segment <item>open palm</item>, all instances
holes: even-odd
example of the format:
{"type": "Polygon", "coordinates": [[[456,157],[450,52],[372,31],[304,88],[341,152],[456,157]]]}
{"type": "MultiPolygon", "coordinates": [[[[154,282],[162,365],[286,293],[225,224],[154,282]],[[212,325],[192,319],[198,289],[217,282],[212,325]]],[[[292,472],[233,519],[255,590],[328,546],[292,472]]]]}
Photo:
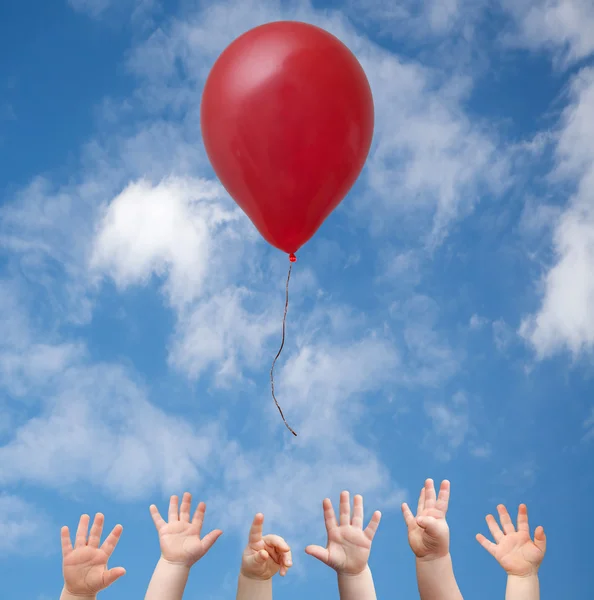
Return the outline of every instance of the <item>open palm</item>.
{"type": "Polygon", "coordinates": [[[517,530],[514,526],[506,507],[501,504],[497,506],[503,532],[492,515],[487,515],[486,521],[495,543],[488,540],[481,534],[477,534],[476,539],[499,563],[509,575],[526,576],[536,573],[544,557],[546,550],[546,538],[543,527],[538,527],[535,532],[534,541],[531,539],[526,505],[521,504],[518,511],[517,530]]]}
{"type": "Polygon", "coordinates": [[[200,537],[204,519],[206,507],[204,503],[199,504],[192,519],[190,519],[190,512],[192,500],[191,494],[186,492],[183,496],[181,508],[179,508],[178,496],[171,496],[169,505],[168,522],[163,519],[155,505],[151,505],[150,512],[158,532],[162,556],[169,562],[191,566],[206,554],[222,533],[219,529],[212,531],[202,538],[200,537]]]}
{"type": "Polygon", "coordinates": [[[125,569],[119,567],[108,569],[107,563],[117,544],[123,530],[121,525],[117,525],[112,531],[101,546],[99,545],[105,517],[99,512],[95,517],[89,536],[87,540],[90,517],[86,515],[81,516],[76,534],[74,548],[72,544],[68,527],[62,527],[61,534],[63,561],[63,574],[66,589],[70,594],[84,596],[95,595],[110,585],[125,573],[125,569]]]}
{"type": "Polygon", "coordinates": [[[420,493],[416,515],[414,515],[407,504],[403,502],[402,509],[404,519],[407,526],[409,543],[415,555],[419,558],[425,560],[430,560],[446,556],[449,551],[449,527],[446,520],[450,493],[450,482],[446,480],[442,481],[437,498],[433,480],[428,478],[420,493]]]}
{"type": "Polygon", "coordinates": [[[351,519],[349,491],[343,491],[340,496],[339,513],[339,524],[337,521],[331,501],[327,497],[323,502],[324,515],[327,534],[327,547],[323,547],[315,545],[306,546],[305,552],[321,561],[340,573],[354,575],[361,573],[367,566],[373,539],[378,527],[381,517],[381,513],[376,511],[365,530],[363,530],[363,498],[357,494],[354,499],[353,514],[351,519]]]}

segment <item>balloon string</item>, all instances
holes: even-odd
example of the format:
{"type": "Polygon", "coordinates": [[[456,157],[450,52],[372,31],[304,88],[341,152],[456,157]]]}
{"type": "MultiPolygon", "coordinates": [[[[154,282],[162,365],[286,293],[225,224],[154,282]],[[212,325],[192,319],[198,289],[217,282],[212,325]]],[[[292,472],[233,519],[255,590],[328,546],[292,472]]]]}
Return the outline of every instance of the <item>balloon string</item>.
{"type": "Polygon", "coordinates": [[[281,345],[277,354],[273,361],[270,373],[272,396],[285,425],[294,436],[297,436],[296,432],[289,426],[285,418],[282,410],[275,396],[274,375],[274,368],[277,360],[280,356],[285,343],[286,323],[286,319],[288,310],[289,298],[289,285],[293,263],[293,260],[289,267],[286,285],[286,297],[282,329],[282,340],[281,345]]]}

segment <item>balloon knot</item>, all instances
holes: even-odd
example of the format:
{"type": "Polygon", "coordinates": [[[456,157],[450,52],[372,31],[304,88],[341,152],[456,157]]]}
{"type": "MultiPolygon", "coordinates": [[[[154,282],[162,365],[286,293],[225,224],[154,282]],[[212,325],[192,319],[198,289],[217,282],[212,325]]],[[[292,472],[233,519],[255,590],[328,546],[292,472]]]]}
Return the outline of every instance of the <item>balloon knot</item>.
{"type": "Polygon", "coordinates": [[[291,253],[289,257],[290,262],[294,263],[295,261],[296,263],[297,259],[294,253],[291,253]]]}

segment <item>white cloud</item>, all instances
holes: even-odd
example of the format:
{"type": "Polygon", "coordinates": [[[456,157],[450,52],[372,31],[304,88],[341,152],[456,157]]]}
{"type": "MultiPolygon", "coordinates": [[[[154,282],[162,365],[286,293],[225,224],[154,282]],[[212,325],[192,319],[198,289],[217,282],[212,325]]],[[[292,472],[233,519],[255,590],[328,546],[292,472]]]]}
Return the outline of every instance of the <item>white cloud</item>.
{"type": "Polygon", "coordinates": [[[474,314],[470,317],[469,325],[472,330],[478,330],[483,328],[489,321],[487,318],[474,314]]]}
{"type": "Polygon", "coordinates": [[[475,23],[487,2],[479,0],[402,0],[397,3],[386,0],[350,0],[347,4],[347,10],[356,19],[365,23],[370,23],[379,28],[380,34],[400,39],[407,36],[423,37],[425,42],[433,36],[440,38],[456,34],[468,39],[473,35],[475,23]]]}
{"type": "Polygon", "coordinates": [[[229,286],[223,291],[195,305],[191,311],[181,316],[170,354],[170,364],[193,378],[198,378],[208,367],[214,367],[217,383],[222,385],[242,372],[242,368],[259,367],[267,341],[272,335],[279,334],[280,324],[280,315],[272,314],[270,307],[266,306],[267,298],[248,290],[229,286]],[[257,312],[246,311],[243,299],[261,297],[261,310],[257,312]]]}
{"type": "Polygon", "coordinates": [[[203,422],[198,429],[182,419],[168,415],[147,401],[145,391],[129,377],[123,369],[115,365],[75,365],[62,372],[52,391],[44,401],[45,408],[35,417],[18,428],[10,441],[0,448],[0,481],[5,485],[26,482],[65,491],[83,483],[98,487],[121,499],[138,499],[156,491],[166,494],[185,486],[192,486],[200,482],[203,472],[213,461],[220,436],[216,426],[203,422]]]}
{"type": "Polygon", "coordinates": [[[577,181],[576,189],[555,227],[553,236],[555,263],[542,279],[542,302],[537,312],[522,321],[520,332],[534,347],[539,357],[544,358],[566,349],[575,356],[594,347],[594,312],[590,309],[594,303],[594,155],[591,142],[594,136],[594,69],[584,69],[574,78],[571,88],[572,103],[564,110],[557,148],[558,165],[553,176],[558,180],[565,178],[571,181],[577,181]]]}
{"type": "Polygon", "coordinates": [[[516,336],[515,331],[508,325],[504,319],[501,318],[496,320],[492,324],[492,331],[494,343],[499,351],[505,351],[513,342],[516,336]]]}
{"type": "Polygon", "coordinates": [[[591,441],[594,437],[594,408],[592,408],[589,415],[584,422],[583,426],[586,432],[583,438],[584,441],[591,441]]]}
{"type": "Polygon", "coordinates": [[[594,28],[594,4],[589,0],[504,0],[503,5],[514,19],[515,30],[505,38],[508,43],[526,47],[533,50],[543,49],[552,51],[558,61],[565,66],[590,56],[594,51],[594,39],[592,35],[594,28]]]}
{"type": "Polygon", "coordinates": [[[439,305],[430,297],[417,293],[402,303],[394,303],[390,310],[395,322],[396,327],[402,327],[401,331],[404,355],[403,362],[406,366],[402,372],[402,382],[407,385],[438,386],[455,374],[459,367],[461,356],[452,348],[443,334],[439,331],[438,324],[440,314],[439,305]]]}
{"type": "Polygon", "coordinates": [[[257,253],[256,236],[246,218],[224,195],[222,188],[213,182],[176,177],[167,179],[154,186],[146,181],[131,184],[109,204],[99,225],[93,244],[90,265],[99,276],[112,279],[122,289],[135,285],[144,285],[153,275],[163,279],[163,291],[169,305],[175,310],[177,321],[176,329],[170,345],[170,364],[193,378],[199,377],[207,369],[215,366],[215,377],[221,385],[240,375],[244,367],[257,367],[268,337],[278,332],[279,320],[271,318],[269,301],[256,291],[242,288],[236,284],[247,248],[253,254],[257,253]]]}
{"type": "Polygon", "coordinates": [[[42,509],[16,496],[5,493],[0,493],[0,555],[7,555],[13,557],[17,555],[47,554],[51,544],[52,534],[51,530],[52,524],[48,517],[42,509]]]}
{"type": "MultiPolygon", "coordinates": [[[[154,275],[166,277],[165,292],[172,307],[182,309],[192,301],[204,294],[205,277],[216,278],[217,268],[228,261],[229,252],[235,250],[230,243],[225,247],[225,231],[218,233],[243,216],[237,211],[223,205],[224,192],[218,184],[203,180],[190,180],[178,177],[167,179],[154,186],[145,180],[129,184],[106,208],[93,243],[90,266],[101,274],[108,274],[120,288],[146,283],[154,275]]],[[[232,232],[230,236],[231,243],[239,237],[232,232]]]]}
{"type": "Polygon", "coordinates": [[[466,439],[470,429],[470,423],[468,401],[464,393],[459,392],[454,395],[451,403],[437,402],[426,402],[424,411],[431,421],[432,425],[432,430],[425,435],[424,445],[432,448],[435,455],[439,460],[448,461],[466,439]]]}
{"type": "Polygon", "coordinates": [[[107,14],[111,14],[115,11],[120,14],[124,11],[129,14],[133,23],[142,26],[147,27],[152,24],[151,16],[155,13],[161,11],[161,3],[157,0],[68,0],[69,5],[76,11],[85,14],[96,19],[104,18],[107,14]]]}

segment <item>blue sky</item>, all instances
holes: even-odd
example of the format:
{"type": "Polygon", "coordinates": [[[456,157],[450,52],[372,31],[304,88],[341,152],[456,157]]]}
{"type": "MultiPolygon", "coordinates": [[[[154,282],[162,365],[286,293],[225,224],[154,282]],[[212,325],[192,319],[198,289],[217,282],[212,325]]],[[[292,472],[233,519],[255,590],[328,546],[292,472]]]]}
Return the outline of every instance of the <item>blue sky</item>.
{"type": "Polygon", "coordinates": [[[235,0],[223,3],[93,0],[19,1],[0,5],[0,564],[4,598],[57,599],[61,588],[60,525],[75,526],[81,512],[104,511],[108,528],[121,521],[125,532],[111,564],[125,566],[129,573],[101,596],[117,600],[143,594],[160,551],[148,506],[165,507],[170,494],[188,490],[207,503],[207,528],[221,527],[226,533],[192,572],[186,598],[233,598],[240,556],[253,514],[264,511],[267,530],[287,537],[297,558],[289,577],[275,581],[276,598],[336,597],[334,574],[302,553],[305,545],[325,540],[320,501],[328,495],[336,502],[341,488],[364,494],[367,513],[384,513],[370,559],[379,597],[412,598],[416,593],[414,566],[399,508],[402,500],[414,502],[425,477],[452,480],[451,523],[454,566],[464,597],[502,598],[506,575],[473,538],[497,503],[528,503],[532,526],[544,525],[550,545],[541,570],[542,598],[584,597],[594,586],[588,551],[594,528],[584,515],[594,491],[594,191],[594,5],[586,0],[501,0],[308,2],[235,0]],[[244,30],[280,18],[313,22],[337,34],[359,57],[371,81],[377,108],[375,140],[367,165],[354,190],[299,254],[292,281],[287,344],[278,368],[278,397],[297,438],[286,431],[270,397],[268,371],[279,342],[287,258],[265,244],[216,182],[200,141],[199,106],[203,82],[219,52],[244,30]]]}

